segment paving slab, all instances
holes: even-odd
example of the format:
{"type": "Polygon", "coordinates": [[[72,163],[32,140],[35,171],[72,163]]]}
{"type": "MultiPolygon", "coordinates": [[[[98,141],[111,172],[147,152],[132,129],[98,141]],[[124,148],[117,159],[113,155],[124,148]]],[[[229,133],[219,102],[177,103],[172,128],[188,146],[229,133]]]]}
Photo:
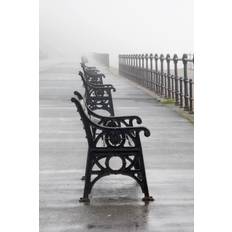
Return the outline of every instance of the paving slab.
{"type": "Polygon", "coordinates": [[[79,67],[78,62],[55,62],[41,66],[40,73],[40,232],[73,232],[92,231],[101,232],[108,231],[115,232],[122,231],[184,232],[193,231],[193,169],[194,165],[193,146],[193,125],[187,120],[174,111],[159,102],[149,95],[134,83],[125,78],[110,72],[107,68],[99,67],[106,76],[105,83],[113,84],[117,89],[113,94],[114,106],[116,115],[139,115],[143,120],[143,125],[149,128],[151,136],[147,138],[141,135],[148,182],[150,193],[156,200],[148,204],[141,201],[143,195],[139,187],[134,180],[128,177],[116,175],[103,178],[94,186],[91,196],[91,203],[86,205],[78,201],[83,192],[84,183],[80,179],[84,172],[87,148],[87,143],[80,118],[74,106],[70,101],[74,90],[84,92],[81,81],[77,74],[79,67]]]}

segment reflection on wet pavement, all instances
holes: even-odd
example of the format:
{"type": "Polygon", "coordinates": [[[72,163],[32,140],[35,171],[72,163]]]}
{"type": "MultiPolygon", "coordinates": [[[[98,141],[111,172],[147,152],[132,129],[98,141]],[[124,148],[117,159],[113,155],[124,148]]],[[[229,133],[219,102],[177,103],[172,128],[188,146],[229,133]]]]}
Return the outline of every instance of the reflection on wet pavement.
{"type": "Polygon", "coordinates": [[[144,125],[151,129],[151,137],[147,138],[141,136],[150,193],[156,200],[146,205],[141,199],[143,195],[140,188],[131,177],[116,175],[103,178],[94,186],[91,196],[91,202],[87,204],[79,203],[79,199],[83,193],[84,182],[80,180],[84,172],[87,148],[86,140],[79,117],[70,101],[73,91],[77,89],[83,92],[81,82],[74,74],[76,70],[77,63],[62,63],[45,68],[40,74],[40,232],[54,232],[105,231],[120,232],[127,231],[144,231],[161,232],[182,231],[186,232],[193,231],[193,126],[175,112],[157,102],[129,81],[118,76],[114,76],[105,69],[106,78],[105,83],[113,83],[117,90],[113,95],[116,115],[125,115],[132,114],[141,116],[144,125]]]}

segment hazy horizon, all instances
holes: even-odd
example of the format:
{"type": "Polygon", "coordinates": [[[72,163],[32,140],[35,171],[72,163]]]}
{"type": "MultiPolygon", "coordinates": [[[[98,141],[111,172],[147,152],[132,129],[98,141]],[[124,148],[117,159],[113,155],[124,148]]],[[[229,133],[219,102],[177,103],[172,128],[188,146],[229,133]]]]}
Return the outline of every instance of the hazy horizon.
{"type": "Polygon", "coordinates": [[[172,54],[193,53],[193,0],[97,0],[93,1],[89,0],[40,0],[40,49],[41,53],[49,58],[57,58],[62,57],[68,59],[76,58],[83,54],[91,52],[96,52],[109,53],[111,58],[111,63],[116,64],[118,54],[139,53],[168,53],[172,54]]]}

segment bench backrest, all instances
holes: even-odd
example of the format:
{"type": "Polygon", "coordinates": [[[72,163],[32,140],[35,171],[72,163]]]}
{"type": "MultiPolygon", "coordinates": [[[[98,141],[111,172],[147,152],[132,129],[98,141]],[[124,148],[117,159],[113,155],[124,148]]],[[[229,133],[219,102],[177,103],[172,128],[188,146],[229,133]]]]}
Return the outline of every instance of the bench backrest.
{"type": "Polygon", "coordinates": [[[101,122],[101,117],[105,117],[107,116],[102,116],[95,113],[89,108],[86,102],[86,98],[85,100],[82,95],[77,91],[74,91],[74,96],[75,94],[77,98],[81,104],[84,111],[90,120],[91,120],[97,124],[100,122],[101,122]]]}
{"type": "Polygon", "coordinates": [[[94,121],[88,113],[88,110],[83,99],[83,98],[80,100],[75,98],[71,98],[71,100],[76,106],[78,112],[79,112],[84,128],[89,147],[105,147],[105,136],[102,130],[104,128],[106,128],[102,125],[98,124],[100,122],[98,121],[94,121]]]}
{"type": "Polygon", "coordinates": [[[86,136],[89,146],[92,146],[95,134],[95,126],[98,126],[93,122],[92,122],[87,112],[87,109],[83,100],[82,101],[75,98],[71,98],[71,100],[76,106],[78,112],[79,112],[81,119],[82,122],[85,130],[86,136]]]}
{"type": "Polygon", "coordinates": [[[80,78],[81,77],[83,84],[83,85],[85,89],[85,91],[89,90],[89,86],[85,78],[84,77],[83,73],[80,71],[79,74],[80,78]]]}
{"type": "Polygon", "coordinates": [[[85,64],[81,63],[81,67],[82,67],[85,80],[89,83],[98,84],[103,84],[103,77],[105,77],[104,74],[97,73],[100,72],[94,68],[96,67],[94,67],[91,69],[88,68],[85,64]]]}
{"type": "Polygon", "coordinates": [[[85,88],[85,95],[87,100],[87,102],[89,97],[103,97],[103,96],[112,98],[111,93],[111,88],[114,92],[115,90],[115,88],[111,85],[98,85],[91,83],[87,82],[82,72],[79,72],[79,74],[82,80],[84,88],[85,88]],[[108,86],[104,89],[103,89],[100,87],[105,87],[103,86],[108,86]],[[108,88],[108,92],[107,90],[108,88]]]}
{"type": "Polygon", "coordinates": [[[86,90],[90,90],[91,89],[91,85],[96,85],[96,83],[89,81],[88,82],[88,78],[85,78],[85,77],[81,71],[80,70],[79,75],[81,78],[83,82],[83,84],[86,90]]]}

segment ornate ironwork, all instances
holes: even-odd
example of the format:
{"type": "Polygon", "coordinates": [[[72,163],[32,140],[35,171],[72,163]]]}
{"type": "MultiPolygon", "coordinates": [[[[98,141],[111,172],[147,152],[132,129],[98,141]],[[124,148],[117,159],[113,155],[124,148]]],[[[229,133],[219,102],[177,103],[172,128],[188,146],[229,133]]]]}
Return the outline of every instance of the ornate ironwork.
{"type": "Polygon", "coordinates": [[[79,72],[79,74],[83,82],[83,87],[84,85],[85,91],[86,103],[88,106],[92,111],[99,110],[103,110],[107,111],[112,117],[114,114],[114,110],[112,96],[111,90],[115,92],[117,90],[110,84],[93,84],[87,81],[84,76],[82,72],[79,72]]]}
{"type": "Polygon", "coordinates": [[[104,176],[115,174],[119,174],[129,176],[134,179],[140,186],[144,195],[143,201],[149,201],[154,200],[149,194],[146,175],[141,143],[139,134],[143,131],[146,137],[150,136],[150,131],[144,127],[133,127],[133,120],[135,120],[139,123],[141,123],[141,119],[136,116],[116,117],[104,117],[96,114],[87,107],[87,112],[85,107],[81,101],[82,97],[77,91],[75,94],[79,99],[73,98],[71,100],[76,106],[84,126],[88,143],[88,150],[85,174],[85,184],[83,198],[80,199],[81,202],[89,202],[89,195],[95,183],[104,176]],[[115,169],[111,165],[111,160],[116,158],[121,160],[121,166],[115,169]],[[99,119],[98,123],[96,123],[92,120],[92,116],[99,119]],[[124,127],[118,127],[118,125],[124,125],[124,127]]]}
{"type": "Polygon", "coordinates": [[[89,67],[87,66],[83,63],[81,63],[81,66],[83,70],[84,76],[87,82],[93,84],[103,84],[103,78],[105,78],[105,75],[101,73],[100,72],[100,71],[95,68],[97,67],[89,67]]]}

